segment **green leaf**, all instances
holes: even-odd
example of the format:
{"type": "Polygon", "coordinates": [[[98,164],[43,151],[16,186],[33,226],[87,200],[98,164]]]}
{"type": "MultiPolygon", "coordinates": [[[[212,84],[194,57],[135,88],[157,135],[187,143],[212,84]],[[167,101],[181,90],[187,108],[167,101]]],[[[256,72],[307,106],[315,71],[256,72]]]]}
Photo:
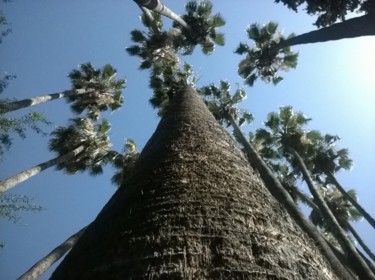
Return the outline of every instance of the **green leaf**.
{"type": "Polygon", "coordinates": [[[258,24],[256,23],[254,24],[253,24],[249,27],[246,29],[247,34],[250,40],[251,39],[255,40],[259,39],[260,35],[260,29],[258,24]]]}
{"type": "MultiPolygon", "coordinates": [[[[129,55],[133,56],[136,56],[140,54],[142,49],[137,45],[132,45],[134,46],[131,46],[127,48],[126,47],[126,51],[129,55]]],[[[77,75],[74,72],[75,76],[77,75]]]]}
{"type": "Polygon", "coordinates": [[[273,35],[275,34],[278,27],[278,24],[274,22],[273,23],[272,21],[268,23],[265,27],[266,31],[267,29],[268,34],[273,35]]]}
{"type": "Polygon", "coordinates": [[[245,43],[243,43],[241,42],[234,52],[237,54],[241,55],[245,53],[249,50],[249,46],[245,43]]]}
{"type": "Polygon", "coordinates": [[[217,45],[222,46],[224,46],[225,42],[225,38],[223,33],[216,33],[216,35],[214,39],[214,41],[217,45]]]}
{"type": "Polygon", "coordinates": [[[103,119],[102,123],[98,126],[98,129],[99,133],[103,134],[107,134],[111,127],[109,121],[107,119],[103,119]]]}
{"type": "Polygon", "coordinates": [[[225,21],[223,17],[222,17],[220,13],[216,14],[215,14],[212,19],[213,21],[213,26],[215,27],[219,27],[224,26],[226,22],[225,21]]]}
{"type": "Polygon", "coordinates": [[[245,83],[250,86],[253,86],[254,84],[254,83],[258,77],[257,75],[253,73],[254,74],[252,74],[245,79],[245,83]]]}
{"type": "Polygon", "coordinates": [[[137,42],[137,43],[146,41],[146,37],[144,35],[142,31],[135,29],[136,30],[132,30],[130,34],[131,34],[131,39],[133,42],[137,42]]]}

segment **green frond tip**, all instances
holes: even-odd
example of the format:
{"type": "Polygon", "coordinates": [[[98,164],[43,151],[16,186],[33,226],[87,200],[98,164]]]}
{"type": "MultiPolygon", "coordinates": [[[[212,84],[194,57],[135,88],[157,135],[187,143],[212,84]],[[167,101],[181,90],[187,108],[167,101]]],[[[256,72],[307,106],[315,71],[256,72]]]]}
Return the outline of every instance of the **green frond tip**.
{"type": "Polygon", "coordinates": [[[245,43],[243,43],[241,42],[234,52],[235,53],[240,55],[245,54],[248,50],[249,52],[249,46],[245,43]]]}
{"type": "Polygon", "coordinates": [[[269,22],[265,27],[265,28],[269,35],[273,35],[275,34],[278,27],[278,24],[274,22],[269,22]]]}
{"type": "Polygon", "coordinates": [[[216,33],[216,37],[215,35],[214,41],[217,45],[222,46],[226,45],[225,44],[225,37],[223,33],[216,33]]]}
{"type": "Polygon", "coordinates": [[[139,45],[134,45],[132,46],[131,46],[125,49],[128,54],[132,56],[136,56],[140,54],[141,52],[141,47],[137,46],[139,45]]]}
{"type": "Polygon", "coordinates": [[[246,29],[247,34],[249,38],[250,39],[255,40],[259,39],[260,35],[260,29],[259,24],[255,23],[253,24],[252,24],[247,28],[246,29]]]}
{"type": "Polygon", "coordinates": [[[144,35],[142,31],[135,29],[136,30],[132,30],[130,34],[131,34],[131,39],[132,41],[137,43],[146,41],[146,37],[144,35]]]}
{"type": "Polygon", "coordinates": [[[225,21],[223,17],[222,17],[220,13],[216,14],[215,14],[212,19],[213,21],[214,28],[215,27],[220,27],[224,26],[226,22],[225,21]]]}

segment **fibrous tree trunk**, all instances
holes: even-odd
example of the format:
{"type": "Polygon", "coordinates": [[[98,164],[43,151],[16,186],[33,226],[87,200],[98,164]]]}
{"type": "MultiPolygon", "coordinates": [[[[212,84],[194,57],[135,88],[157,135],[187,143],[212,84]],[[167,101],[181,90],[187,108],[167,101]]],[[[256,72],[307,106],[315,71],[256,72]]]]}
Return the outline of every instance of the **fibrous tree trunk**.
{"type": "Polygon", "coordinates": [[[66,154],[56,158],[54,158],[23,171],[0,182],[0,192],[4,192],[27,180],[45,170],[51,167],[68,160],[74,157],[80,153],[85,149],[85,146],[79,146],[70,152],[66,154]]]}
{"type": "Polygon", "coordinates": [[[176,94],[172,102],[172,106],[143,150],[132,172],[53,274],[51,279],[215,279],[341,279],[331,267],[316,245],[297,225],[282,206],[270,194],[229,135],[216,121],[193,89],[189,88],[176,94]]]}
{"type": "Polygon", "coordinates": [[[279,49],[295,45],[299,45],[304,44],[325,42],[335,40],[345,39],[358,37],[365,36],[375,36],[375,13],[370,13],[365,15],[346,20],[342,22],[336,23],[326,27],[316,30],[292,37],[286,40],[281,42],[277,47],[279,49]]]}

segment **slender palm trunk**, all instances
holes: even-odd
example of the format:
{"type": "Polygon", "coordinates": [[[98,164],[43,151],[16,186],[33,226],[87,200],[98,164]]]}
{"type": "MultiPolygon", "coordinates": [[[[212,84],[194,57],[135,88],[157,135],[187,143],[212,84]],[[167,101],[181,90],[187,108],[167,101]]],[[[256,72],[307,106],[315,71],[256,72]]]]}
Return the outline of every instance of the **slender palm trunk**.
{"type": "Polygon", "coordinates": [[[190,26],[179,16],[172,11],[167,7],[162,4],[159,0],[134,0],[136,3],[153,11],[161,14],[177,22],[187,29],[190,29],[190,26]]]}
{"type": "Polygon", "coordinates": [[[44,273],[57,261],[65,255],[76,243],[85,231],[87,227],[84,227],[79,231],[71,236],[66,240],[54,249],[47,255],[36,263],[25,273],[18,278],[18,280],[32,280],[37,279],[44,273]]]}
{"type": "Polygon", "coordinates": [[[334,175],[330,172],[325,172],[325,173],[329,179],[336,187],[341,193],[344,197],[346,199],[354,206],[369,223],[375,230],[375,220],[360,204],[347,193],[338,181],[334,175]]]}
{"type": "Polygon", "coordinates": [[[375,276],[370,269],[367,264],[358,253],[355,247],[352,243],[347,237],[344,231],[339,224],[333,214],[330,210],[328,206],[318,191],[301,157],[295,149],[289,148],[290,152],[298,163],[304,178],[310,191],[314,198],[315,203],[316,203],[320,210],[320,212],[323,216],[328,222],[332,228],[333,233],[337,239],[345,253],[354,270],[360,278],[364,280],[371,279],[375,280],[375,276]]]}
{"type": "Polygon", "coordinates": [[[267,188],[270,192],[279,202],[283,204],[289,213],[299,225],[318,245],[325,256],[337,273],[340,273],[342,279],[352,279],[352,277],[338,259],[330,247],[322,236],[318,231],[315,226],[308,221],[280,182],[274,175],[270,168],[267,165],[253,146],[247,141],[239,127],[231,115],[229,115],[230,122],[236,136],[240,143],[245,149],[248,159],[258,171],[267,188]]]}
{"type": "Polygon", "coordinates": [[[370,13],[363,16],[357,17],[338,23],[316,30],[299,35],[286,40],[280,43],[277,47],[279,49],[295,45],[314,43],[324,42],[333,40],[337,40],[365,36],[371,36],[375,35],[375,13],[370,13]]]}
{"type": "Polygon", "coordinates": [[[160,122],[157,129],[141,153],[132,172],[52,275],[52,279],[248,279],[342,279],[327,262],[313,241],[298,227],[285,210],[269,193],[229,135],[217,122],[194,90],[190,88],[176,94],[169,109],[160,122]]]}
{"type": "Polygon", "coordinates": [[[370,258],[375,262],[375,256],[374,254],[362,239],[356,231],[348,221],[347,225],[349,230],[354,237],[358,242],[363,249],[370,258]]]}
{"type": "Polygon", "coordinates": [[[80,153],[85,149],[85,146],[79,146],[72,151],[66,154],[56,158],[47,161],[37,165],[31,168],[21,172],[0,182],[0,192],[4,192],[27,180],[33,176],[34,176],[43,171],[53,166],[63,162],[70,159],[74,157],[80,153]]]}
{"type": "Polygon", "coordinates": [[[0,103],[0,113],[2,114],[13,111],[32,106],[46,102],[54,100],[59,99],[78,94],[82,94],[86,92],[85,90],[81,89],[77,90],[69,90],[57,93],[50,94],[22,100],[10,102],[2,103],[0,103]]]}

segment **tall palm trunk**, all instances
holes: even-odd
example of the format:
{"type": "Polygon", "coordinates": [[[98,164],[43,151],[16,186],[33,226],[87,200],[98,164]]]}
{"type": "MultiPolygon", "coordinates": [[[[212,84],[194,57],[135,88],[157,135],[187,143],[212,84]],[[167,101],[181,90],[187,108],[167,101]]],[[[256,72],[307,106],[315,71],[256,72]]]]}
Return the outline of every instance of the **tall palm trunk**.
{"type": "Polygon", "coordinates": [[[187,29],[190,29],[190,26],[179,16],[172,11],[167,7],[162,4],[159,0],[134,0],[136,3],[144,7],[167,17],[177,22],[187,29]]]}
{"type": "Polygon", "coordinates": [[[325,172],[325,173],[330,181],[332,182],[341,193],[344,197],[347,200],[354,206],[369,223],[375,230],[375,220],[360,204],[347,193],[338,181],[334,175],[330,172],[325,172]]]}
{"type": "Polygon", "coordinates": [[[366,263],[358,253],[355,247],[352,243],[347,237],[344,231],[339,224],[323,198],[318,191],[301,157],[296,150],[290,147],[291,148],[287,148],[297,162],[300,168],[303,175],[305,181],[310,191],[314,198],[315,202],[319,208],[321,213],[330,225],[332,227],[332,231],[346,255],[354,270],[361,279],[373,279],[375,280],[375,276],[370,269],[366,263]]]}
{"type": "Polygon", "coordinates": [[[74,157],[80,153],[86,148],[83,145],[76,148],[70,152],[66,154],[56,158],[47,161],[37,165],[31,168],[21,172],[0,182],[0,192],[4,192],[27,180],[33,176],[34,176],[43,171],[51,167],[68,160],[74,157]]]}
{"type": "Polygon", "coordinates": [[[371,36],[375,35],[375,13],[371,13],[358,17],[353,18],[342,22],[333,24],[329,26],[293,37],[281,42],[276,48],[281,49],[290,46],[304,44],[324,42],[333,40],[337,40],[365,36],[371,36]]]}
{"type": "MultiPolygon", "coordinates": [[[[289,213],[299,225],[319,246],[322,252],[335,270],[336,272],[341,274],[342,279],[351,279],[351,276],[343,266],[323,237],[313,225],[308,221],[280,182],[274,175],[270,168],[267,165],[253,146],[246,139],[236,122],[231,115],[228,115],[230,123],[233,129],[236,137],[240,143],[244,148],[249,161],[258,171],[267,188],[270,192],[279,202],[283,204],[289,213]]],[[[313,203],[310,207],[314,207],[313,203]]]]}
{"type": "Polygon", "coordinates": [[[318,247],[301,231],[282,206],[269,193],[228,134],[216,121],[193,89],[189,88],[176,94],[169,110],[164,116],[155,132],[143,150],[132,172],[53,274],[51,279],[238,279],[341,279],[320,252],[318,247]]]}
{"type": "Polygon", "coordinates": [[[79,94],[83,94],[87,92],[83,89],[79,89],[77,90],[69,90],[57,93],[50,94],[22,100],[10,102],[2,103],[0,105],[0,113],[5,113],[18,110],[24,108],[50,101],[63,98],[74,95],[79,94]]]}
{"type": "Polygon", "coordinates": [[[76,243],[85,231],[87,227],[85,227],[80,230],[71,236],[61,244],[54,249],[47,255],[39,261],[33,265],[30,269],[18,278],[18,280],[32,280],[37,279],[44,273],[57,261],[65,255],[76,243]]]}
{"type": "Polygon", "coordinates": [[[349,230],[354,237],[358,242],[363,249],[370,258],[375,262],[375,256],[374,254],[362,239],[356,231],[348,221],[347,225],[349,230]]]}

